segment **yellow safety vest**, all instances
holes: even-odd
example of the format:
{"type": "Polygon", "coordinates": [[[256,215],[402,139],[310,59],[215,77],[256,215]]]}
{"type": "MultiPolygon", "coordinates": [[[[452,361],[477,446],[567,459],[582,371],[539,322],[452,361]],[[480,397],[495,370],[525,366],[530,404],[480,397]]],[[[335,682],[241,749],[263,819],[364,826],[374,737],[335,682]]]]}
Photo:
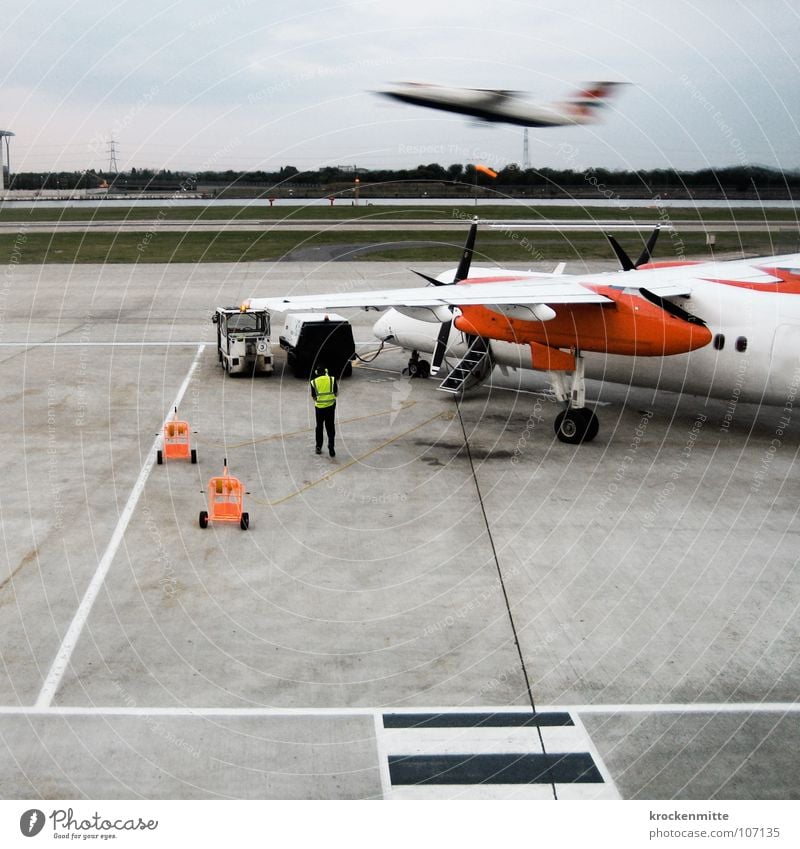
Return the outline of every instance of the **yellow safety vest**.
{"type": "Polygon", "coordinates": [[[331,376],[326,373],[311,380],[311,384],[314,388],[315,392],[315,396],[314,400],[316,408],[326,408],[332,406],[336,403],[336,396],[334,390],[334,377],[331,376]]]}

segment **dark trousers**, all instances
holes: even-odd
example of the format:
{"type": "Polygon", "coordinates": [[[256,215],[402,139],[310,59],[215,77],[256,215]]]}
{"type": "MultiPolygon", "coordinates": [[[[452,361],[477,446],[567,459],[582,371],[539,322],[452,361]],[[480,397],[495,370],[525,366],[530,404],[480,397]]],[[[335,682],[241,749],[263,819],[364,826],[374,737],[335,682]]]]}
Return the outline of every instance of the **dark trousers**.
{"type": "Polygon", "coordinates": [[[334,448],[335,432],[335,415],[336,403],[331,406],[323,408],[315,407],[316,419],[316,447],[321,449],[323,442],[323,426],[327,434],[329,450],[334,448]]]}

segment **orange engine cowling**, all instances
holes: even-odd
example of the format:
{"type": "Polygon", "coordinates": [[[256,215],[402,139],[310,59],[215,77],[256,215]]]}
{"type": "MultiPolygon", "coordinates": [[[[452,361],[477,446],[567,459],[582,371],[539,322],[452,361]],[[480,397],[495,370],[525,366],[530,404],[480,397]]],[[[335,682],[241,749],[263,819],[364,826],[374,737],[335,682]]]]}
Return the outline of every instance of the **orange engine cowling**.
{"type": "Polygon", "coordinates": [[[513,319],[482,306],[464,306],[454,323],[459,330],[488,338],[522,344],[536,343],[554,348],[575,348],[586,351],[637,356],[661,356],[684,353],[700,348],[710,343],[712,335],[706,326],[671,314],[637,294],[626,293],[611,287],[596,287],[595,291],[608,298],[613,303],[595,304],[556,305],[557,316],[550,321],[542,322],[513,319]]]}

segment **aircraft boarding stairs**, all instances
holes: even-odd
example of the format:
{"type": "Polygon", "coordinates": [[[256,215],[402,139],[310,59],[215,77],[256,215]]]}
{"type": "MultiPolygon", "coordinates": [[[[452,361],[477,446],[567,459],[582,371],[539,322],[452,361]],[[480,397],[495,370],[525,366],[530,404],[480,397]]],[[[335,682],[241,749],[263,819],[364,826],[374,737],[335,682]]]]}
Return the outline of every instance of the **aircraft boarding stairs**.
{"type": "Polygon", "coordinates": [[[464,386],[472,379],[471,384],[481,382],[488,374],[492,367],[492,360],[488,341],[481,336],[469,336],[470,341],[465,355],[453,368],[437,389],[454,394],[461,392],[470,386],[464,386]]]}

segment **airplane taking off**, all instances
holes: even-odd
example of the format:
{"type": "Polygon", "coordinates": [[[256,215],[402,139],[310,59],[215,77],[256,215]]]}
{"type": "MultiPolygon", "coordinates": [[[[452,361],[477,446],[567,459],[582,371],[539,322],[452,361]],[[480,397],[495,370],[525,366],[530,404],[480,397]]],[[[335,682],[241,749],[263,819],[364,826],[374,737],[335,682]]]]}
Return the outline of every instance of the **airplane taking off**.
{"type": "Polygon", "coordinates": [[[623,83],[602,81],[588,83],[566,100],[547,104],[537,104],[524,99],[519,92],[504,90],[463,88],[411,82],[399,83],[392,88],[377,93],[383,96],[407,103],[470,116],[483,121],[505,123],[529,127],[546,127],[596,123],[602,110],[623,83]]]}
{"type": "Polygon", "coordinates": [[[415,271],[431,285],[422,288],[249,299],[241,307],[284,311],[356,307],[389,310],[373,326],[376,337],[413,351],[408,369],[424,376],[438,372],[447,353],[460,359],[438,388],[458,394],[482,384],[497,365],[545,371],[564,410],[555,419],[555,433],[561,441],[573,444],[594,440],[600,428],[596,414],[586,407],[585,380],[590,379],[730,400],[791,407],[800,390],[800,254],[716,262],[649,262],[660,229],[655,230],[635,263],[611,236],[607,236],[622,266],[622,271],[575,275],[563,275],[563,263],[554,274],[471,267],[477,224],[471,226],[459,267],[433,278],[415,271]],[[421,351],[433,353],[430,366],[418,359],[421,351]]]}

